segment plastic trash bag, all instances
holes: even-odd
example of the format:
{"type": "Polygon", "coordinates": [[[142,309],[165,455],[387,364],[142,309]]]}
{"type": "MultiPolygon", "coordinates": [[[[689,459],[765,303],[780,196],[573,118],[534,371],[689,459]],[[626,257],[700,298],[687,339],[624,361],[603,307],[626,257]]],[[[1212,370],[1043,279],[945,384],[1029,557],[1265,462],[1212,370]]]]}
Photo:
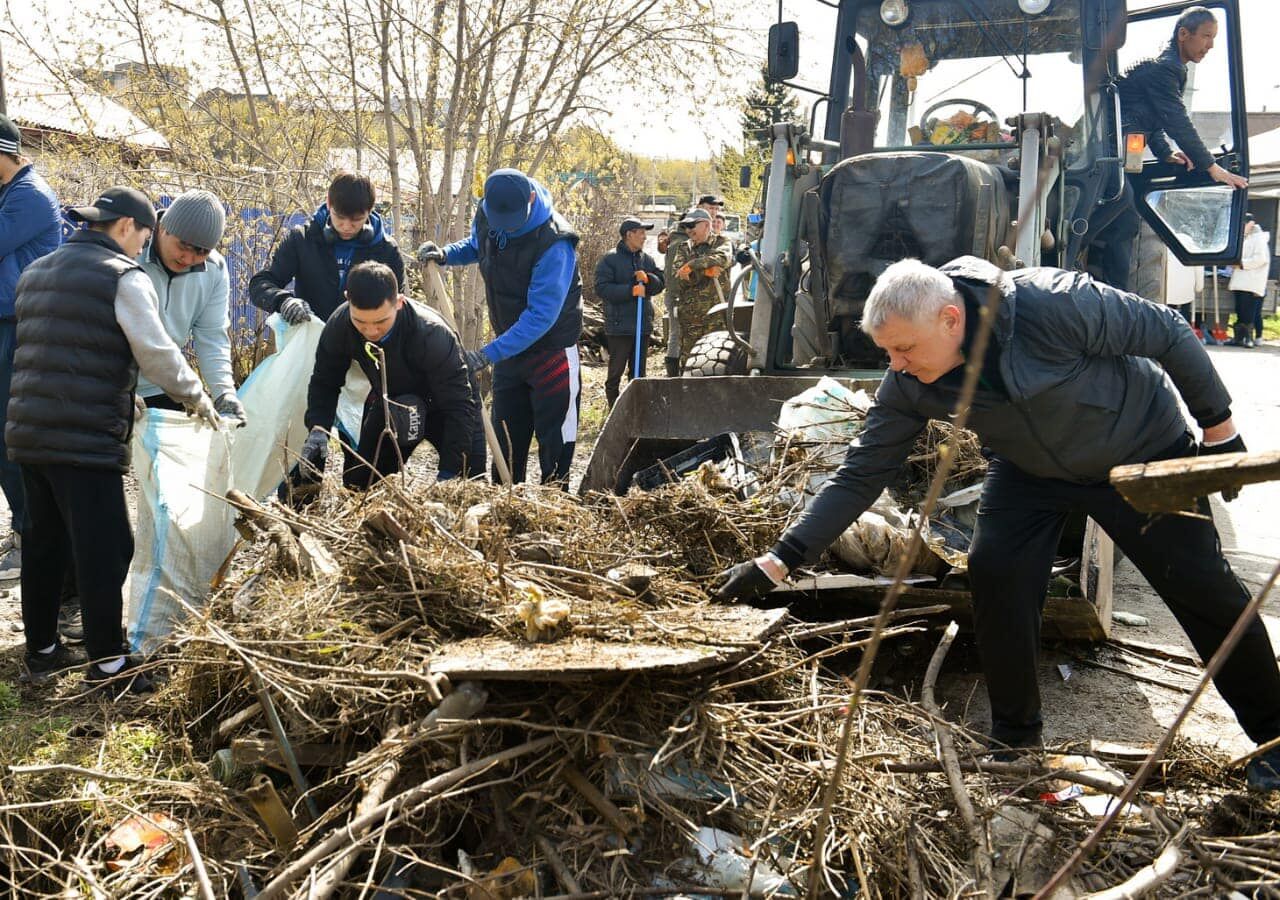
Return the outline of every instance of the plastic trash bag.
{"type": "MultiPolygon", "coordinates": [[[[275,335],[276,351],[258,366],[238,391],[249,425],[217,433],[181,412],[152,409],[134,426],[132,466],[138,486],[135,549],[127,584],[128,630],[131,649],[149,654],[187,613],[176,597],[196,608],[203,606],[215,576],[235,545],[235,511],[223,498],[233,486],[260,500],[273,491],[296,461],[305,437],[306,397],[317,346],[324,323],[314,318],[301,326],[286,326],[277,314],[267,320],[275,335]]],[[[349,434],[359,434],[359,419],[370,384],[354,363],[339,406],[339,420],[349,434]]]]}

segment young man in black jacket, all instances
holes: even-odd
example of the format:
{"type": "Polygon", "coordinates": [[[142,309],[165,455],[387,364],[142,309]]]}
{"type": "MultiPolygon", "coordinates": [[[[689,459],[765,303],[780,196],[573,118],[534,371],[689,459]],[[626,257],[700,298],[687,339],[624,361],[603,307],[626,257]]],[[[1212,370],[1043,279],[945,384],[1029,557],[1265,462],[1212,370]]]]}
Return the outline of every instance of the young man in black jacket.
{"type": "MultiPolygon", "coordinates": [[[[962,257],[936,269],[912,259],[893,264],[880,275],[865,305],[861,327],[888,355],[890,364],[862,428],[840,467],[768,554],[734,567],[718,593],[722,600],[742,600],[765,594],[800,564],[814,561],[875,499],[894,477],[930,419],[945,421],[955,408],[984,305],[995,310],[968,424],[991,454],[968,558],[976,638],[991,706],[993,747],[1039,747],[1043,722],[1037,674],[1042,609],[1060,536],[1071,513],[1085,513],[1107,532],[1168,605],[1203,660],[1211,658],[1251,599],[1224,556],[1207,498],[1199,499],[1194,515],[1147,516],[1131,507],[1107,480],[1113,466],[1179,457],[1245,451],[1231,415],[1231,398],[1186,320],[1175,311],[1094,281],[1084,274],[1046,267],[1007,272],[974,257],[962,257]],[[1179,403],[1179,397],[1202,432],[1198,445],[1179,403]]],[[[1255,615],[1214,682],[1250,738],[1261,744],[1280,736],[1280,671],[1262,620],[1255,615]]],[[[1280,748],[1250,762],[1247,775],[1251,787],[1280,791],[1280,748]]]]}
{"type": "Polygon", "coordinates": [[[389,267],[400,285],[404,284],[404,264],[396,243],[387,232],[380,217],[373,209],[377,197],[368,176],[342,172],[334,177],[328,189],[327,203],[321,205],[306,224],[294,226],[276,248],[269,266],[250,279],[249,290],[252,303],[268,313],[279,312],[289,324],[300,324],[314,315],[325,321],[342,303],[346,280],[351,269],[363,261],[377,261],[389,267]]]}
{"type": "Polygon", "coordinates": [[[309,389],[305,423],[311,431],[300,455],[313,474],[323,471],[340,392],[352,361],[357,361],[374,387],[366,401],[356,456],[344,445],[343,482],[349,488],[366,489],[379,479],[396,473],[421,441],[430,442],[439,455],[438,481],[468,474],[476,464],[468,459],[480,422],[460,344],[455,334],[434,311],[401,295],[396,277],[388,266],[372,261],[356,265],[346,278],[346,302],[329,317],[319,343],[309,389]],[[385,408],[381,389],[382,380],[376,348],[385,356],[387,399],[385,408]],[[386,407],[390,412],[390,428],[386,420],[386,407]]]}
{"type": "Polygon", "coordinates": [[[650,298],[665,289],[661,267],[643,249],[648,230],[654,226],[629,217],[620,224],[621,240],[615,249],[601,258],[597,265],[595,277],[595,289],[604,306],[605,330],[609,359],[605,387],[608,406],[612,407],[616,401],[623,372],[629,370],[631,380],[645,375],[645,351],[653,328],[653,307],[650,298]],[[639,372],[635,366],[637,339],[637,304],[643,304],[643,317],[641,322],[639,372]]]}

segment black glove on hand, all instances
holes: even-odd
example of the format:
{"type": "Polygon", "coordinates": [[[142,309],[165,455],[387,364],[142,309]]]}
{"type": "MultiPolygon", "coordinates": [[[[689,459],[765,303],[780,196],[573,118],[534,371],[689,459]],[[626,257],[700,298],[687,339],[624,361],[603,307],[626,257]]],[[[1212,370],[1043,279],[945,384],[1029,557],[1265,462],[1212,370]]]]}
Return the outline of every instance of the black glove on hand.
{"type": "Polygon", "coordinates": [[[464,358],[468,369],[472,375],[478,374],[482,370],[491,364],[491,360],[480,350],[464,350],[464,358]]]}
{"type": "Polygon", "coordinates": [[[751,559],[732,567],[721,573],[718,586],[712,596],[717,602],[734,602],[754,600],[765,595],[774,589],[776,583],[751,559]]]}
{"type": "Polygon", "coordinates": [[[311,308],[307,302],[296,297],[290,297],[279,306],[279,313],[289,325],[300,325],[308,321],[313,315],[311,308]]]}
{"type": "MultiPolygon", "coordinates": [[[[1247,452],[1247,448],[1238,433],[1234,438],[1226,442],[1212,446],[1207,446],[1200,444],[1197,455],[1203,456],[1247,452]]],[[[1222,490],[1221,495],[1225,502],[1229,502],[1237,498],[1240,492],[1239,486],[1222,490]]]]}
{"type": "Polygon", "coordinates": [[[228,422],[235,427],[244,427],[247,423],[247,417],[243,406],[237,395],[230,390],[220,395],[215,402],[214,407],[223,420],[228,422]]]}
{"type": "Polygon", "coordinates": [[[311,475],[323,475],[328,452],[329,436],[326,431],[314,429],[309,433],[301,451],[300,456],[305,472],[309,467],[311,475]]]}
{"type": "Polygon", "coordinates": [[[445,251],[433,242],[428,241],[421,244],[416,253],[416,257],[419,263],[425,264],[434,262],[442,266],[446,264],[446,258],[445,251]]]}

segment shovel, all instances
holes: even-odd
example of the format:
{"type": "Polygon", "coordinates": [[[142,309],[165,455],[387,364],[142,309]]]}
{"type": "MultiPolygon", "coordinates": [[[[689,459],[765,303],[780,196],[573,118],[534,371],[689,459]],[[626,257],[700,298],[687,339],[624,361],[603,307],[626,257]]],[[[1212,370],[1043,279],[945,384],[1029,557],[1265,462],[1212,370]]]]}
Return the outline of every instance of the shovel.
{"type": "MultiPolygon", "coordinates": [[[[432,299],[432,305],[454,332],[458,332],[451,300],[445,288],[438,264],[434,262],[424,264],[426,287],[432,299]]],[[[513,483],[509,466],[489,416],[488,410],[482,399],[480,415],[485,434],[486,441],[502,483],[509,488],[513,483]]]]}
{"type": "Polygon", "coordinates": [[[642,365],[645,348],[643,340],[642,330],[645,296],[645,285],[639,283],[634,286],[632,290],[636,300],[635,339],[634,354],[632,362],[632,379],[640,378],[643,374],[642,365]]]}
{"type": "Polygon", "coordinates": [[[1228,337],[1227,331],[1221,324],[1219,302],[1219,277],[1215,269],[1213,281],[1214,311],[1214,322],[1210,332],[1216,343],[1222,343],[1226,341],[1228,337]]]}

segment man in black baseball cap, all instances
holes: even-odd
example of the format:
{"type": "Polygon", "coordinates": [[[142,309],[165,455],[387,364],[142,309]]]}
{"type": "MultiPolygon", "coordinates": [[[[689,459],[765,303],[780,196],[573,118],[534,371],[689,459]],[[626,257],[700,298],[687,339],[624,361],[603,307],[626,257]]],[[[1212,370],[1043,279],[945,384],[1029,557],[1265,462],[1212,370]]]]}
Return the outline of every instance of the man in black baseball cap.
{"type": "Polygon", "coordinates": [[[704,209],[714,212],[714,209],[722,209],[726,203],[721,195],[707,194],[701,196],[698,201],[697,206],[704,209]]]}
{"type": "Polygon", "coordinates": [[[88,223],[104,223],[123,218],[133,218],[137,228],[144,228],[149,231],[154,230],[157,220],[156,212],[147,196],[138,190],[127,187],[114,187],[108,189],[90,206],[72,208],[68,211],[72,218],[88,223]]]}
{"type": "Polygon", "coordinates": [[[615,249],[601,258],[597,265],[595,276],[595,290],[604,308],[606,341],[609,357],[605,387],[607,403],[611,409],[618,396],[622,373],[630,368],[630,379],[645,376],[645,355],[653,325],[653,307],[650,298],[664,289],[664,278],[658,263],[643,249],[648,233],[654,226],[630,217],[621,222],[619,228],[621,239],[615,249]]]}

